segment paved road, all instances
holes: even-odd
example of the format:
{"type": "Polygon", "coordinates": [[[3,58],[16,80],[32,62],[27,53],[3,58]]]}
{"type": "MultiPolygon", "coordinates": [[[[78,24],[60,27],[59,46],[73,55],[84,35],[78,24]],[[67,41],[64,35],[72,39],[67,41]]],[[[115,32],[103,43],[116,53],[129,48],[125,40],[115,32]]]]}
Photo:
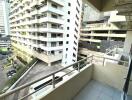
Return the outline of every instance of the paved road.
{"type": "MultiPolygon", "coordinates": [[[[51,73],[52,72],[59,70],[61,67],[62,69],[61,65],[57,64],[53,66],[50,67],[48,66],[43,62],[41,62],[39,61],[30,72],[26,75],[22,81],[20,81],[18,85],[17,86],[17,87],[29,82],[37,79],[45,76],[51,73]]],[[[10,100],[18,100],[18,98],[23,96],[27,94],[28,94],[28,88],[24,89],[22,91],[18,92],[14,95],[13,99],[10,98],[10,100]]]]}
{"type": "Polygon", "coordinates": [[[3,62],[4,61],[0,60],[0,89],[3,87],[8,79],[7,78],[6,73],[3,69],[3,62]]]}

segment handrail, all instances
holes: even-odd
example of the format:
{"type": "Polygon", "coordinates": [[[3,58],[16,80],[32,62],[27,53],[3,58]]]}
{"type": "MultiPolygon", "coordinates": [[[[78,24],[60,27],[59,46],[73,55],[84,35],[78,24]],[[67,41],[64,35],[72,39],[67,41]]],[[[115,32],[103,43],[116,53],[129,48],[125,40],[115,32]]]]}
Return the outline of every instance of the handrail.
{"type": "Polygon", "coordinates": [[[127,61],[119,60],[106,57],[99,56],[93,55],[93,57],[103,58],[106,59],[116,61],[120,62],[119,61],[123,63],[129,63],[127,61]]]}
{"type": "Polygon", "coordinates": [[[87,60],[87,59],[92,57],[94,55],[90,56],[81,60],[74,63],[64,68],[61,68],[60,70],[53,72],[48,75],[34,81],[32,81],[23,85],[18,87],[14,89],[9,91],[9,92],[1,94],[0,97],[0,99],[10,95],[20,90],[32,85],[33,84],[46,78],[50,76],[54,75],[59,72],[73,66],[74,65],[75,65],[83,61],[87,60]]]}
{"type": "MultiPolygon", "coordinates": [[[[4,93],[0,95],[0,99],[7,97],[23,89],[32,85],[37,82],[42,80],[50,76],[53,76],[53,79],[52,84],[54,89],[55,87],[55,82],[54,84],[55,79],[54,78],[55,74],[62,71],[75,65],[77,65],[78,71],[79,72],[80,72],[80,68],[79,63],[81,63],[83,61],[88,61],[86,64],[91,63],[93,62],[94,58],[94,57],[103,58],[104,59],[103,62],[103,66],[104,64],[104,60],[107,59],[115,61],[121,61],[125,63],[129,63],[128,62],[120,60],[112,59],[113,58],[102,57],[94,55],[91,55],[89,56],[74,63],[64,68],[62,68],[54,72],[53,72],[48,75],[36,80],[30,82],[18,87],[14,89],[9,91],[9,92],[4,93]],[[90,58],[91,58],[89,61],[87,60],[90,58]]],[[[26,96],[21,97],[24,98],[31,95],[33,93],[29,94],[26,96]]]]}

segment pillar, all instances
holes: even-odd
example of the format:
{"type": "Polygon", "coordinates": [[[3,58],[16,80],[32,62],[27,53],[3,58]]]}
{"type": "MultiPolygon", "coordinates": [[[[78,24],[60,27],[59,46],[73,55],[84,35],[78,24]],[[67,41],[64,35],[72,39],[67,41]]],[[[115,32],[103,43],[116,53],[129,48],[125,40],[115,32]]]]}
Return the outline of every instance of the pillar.
{"type": "Polygon", "coordinates": [[[124,46],[124,52],[127,54],[129,54],[131,48],[132,40],[132,13],[131,16],[126,16],[127,24],[127,32],[125,41],[124,46]]]}
{"type": "Polygon", "coordinates": [[[48,63],[49,68],[51,65],[51,63],[48,63]]]}

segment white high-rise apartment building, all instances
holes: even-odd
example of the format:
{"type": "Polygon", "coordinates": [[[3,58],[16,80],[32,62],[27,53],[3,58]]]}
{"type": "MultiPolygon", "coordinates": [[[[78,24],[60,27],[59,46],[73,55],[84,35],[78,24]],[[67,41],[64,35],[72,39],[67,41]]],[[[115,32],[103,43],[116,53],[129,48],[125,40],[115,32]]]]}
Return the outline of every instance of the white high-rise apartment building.
{"type": "Polygon", "coordinates": [[[9,22],[8,18],[9,14],[9,5],[7,0],[0,0],[0,36],[3,35],[1,36],[6,35],[10,34],[9,33],[9,22]]]}
{"type": "Polygon", "coordinates": [[[30,60],[32,56],[36,57],[41,60],[45,62],[46,62],[50,67],[51,63],[61,61],[63,66],[65,66],[77,61],[78,42],[79,38],[80,29],[82,1],[80,0],[11,0],[10,9],[11,7],[10,16],[10,27],[12,44],[14,51],[15,54],[22,57],[23,58],[27,61],[29,61],[30,60]]]}

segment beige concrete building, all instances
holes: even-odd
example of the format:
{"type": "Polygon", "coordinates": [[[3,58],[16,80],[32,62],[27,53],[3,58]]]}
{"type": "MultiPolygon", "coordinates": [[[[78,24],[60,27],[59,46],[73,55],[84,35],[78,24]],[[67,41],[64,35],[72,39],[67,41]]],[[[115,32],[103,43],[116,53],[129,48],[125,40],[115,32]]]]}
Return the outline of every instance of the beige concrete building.
{"type": "Polygon", "coordinates": [[[119,12],[115,11],[110,11],[112,12],[108,12],[104,13],[104,16],[97,20],[93,21],[84,22],[84,23],[81,29],[80,40],[80,49],[82,52],[82,49],[100,52],[105,53],[106,53],[109,48],[113,49],[118,46],[123,48],[124,44],[123,44],[125,40],[126,36],[126,32],[125,28],[121,28],[126,26],[123,25],[125,25],[124,22],[126,21],[125,16],[120,16],[116,14],[119,12]]]}

